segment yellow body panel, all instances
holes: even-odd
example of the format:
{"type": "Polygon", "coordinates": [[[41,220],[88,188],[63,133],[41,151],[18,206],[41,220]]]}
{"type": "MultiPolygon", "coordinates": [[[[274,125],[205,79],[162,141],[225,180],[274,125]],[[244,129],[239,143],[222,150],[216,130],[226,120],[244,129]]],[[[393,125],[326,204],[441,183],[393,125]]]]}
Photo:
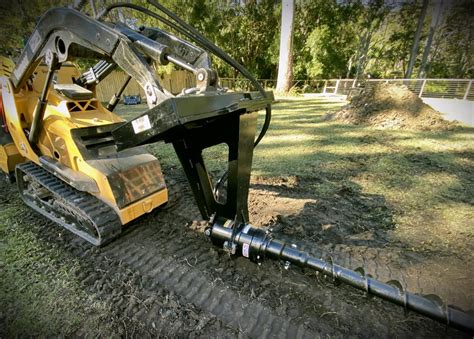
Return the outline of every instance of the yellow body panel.
{"type": "Polygon", "coordinates": [[[0,56],[0,76],[10,76],[10,75],[13,70],[15,65],[14,64],[12,60],[6,57],[2,56],[0,56]]]}
{"type": "Polygon", "coordinates": [[[23,130],[31,124],[31,120],[20,121],[28,116],[22,113],[28,108],[28,101],[22,93],[14,94],[12,85],[9,79],[5,77],[0,77],[0,81],[2,93],[3,108],[8,128],[11,136],[19,152],[23,157],[35,162],[36,163],[40,163],[37,155],[33,150],[23,130]]]}
{"type": "Polygon", "coordinates": [[[25,161],[25,158],[21,156],[16,147],[14,143],[9,143],[11,144],[0,145],[0,169],[6,173],[13,173],[16,165],[25,161]]]}
{"type": "MultiPolygon", "coordinates": [[[[45,66],[39,66],[35,72],[35,77],[29,84],[15,93],[9,78],[0,77],[5,114],[8,126],[14,145],[1,145],[0,162],[3,170],[7,169],[11,172],[11,164],[16,165],[19,161],[30,160],[41,166],[39,156],[46,156],[74,171],[79,172],[94,180],[99,192],[89,192],[113,208],[120,218],[123,225],[167,202],[168,193],[164,183],[162,188],[148,195],[127,203],[118,203],[117,197],[117,186],[114,193],[112,176],[108,178],[107,173],[103,173],[100,168],[92,165],[90,159],[85,159],[72,135],[71,130],[96,126],[104,126],[124,121],[122,119],[106,109],[95,97],[95,92],[91,99],[84,100],[74,100],[51,88],[48,94],[48,103],[44,116],[38,142],[34,150],[30,144],[24,130],[30,128],[33,118],[33,114],[41,92],[47,70],[45,66]]],[[[81,74],[71,65],[65,65],[56,73],[56,83],[61,84],[72,84],[72,77],[76,78],[81,74]]],[[[131,163],[125,158],[116,159],[121,168],[128,170],[136,164],[131,163]]],[[[159,164],[154,168],[161,175],[159,164]]],[[[136,168],[143,169],[138,162],[136,168]]]]}
{"type": "Polygon", "coordinates": [[[119,214],[119,215],[123,225],[139,217],[144,214],[151,212],[155,208],[162,205],[168,201],[168,191],[166,188],[133,204],[122,209],[119,214]]]}
{"type": "MultiPolygon", "coordinates": [[[[0,168],[3,172],[8,173],[12,173],[14,170],[16,165],[20,163],[25,161],[23,157],[20,154],[17,148],[14,143],[10,140],[3,144],[0,141],[0,168]]],[[[0,55],[0,76],[5,80],[11,73],[14,67],[14,63],[10,59],[0,55]]],[[[2,97],[0,94],[0,100],[2,100],[0,103],[0,110],[4,109],[3,108],[3,102],[2,97]]],[[[0,133],[5,134],[2,127],[0,133]]],[[[4,81],[1,81],[0,84],[1,87],[4,81]]],[[[1,115],[0,120],[1,122],[1,115]]]]}

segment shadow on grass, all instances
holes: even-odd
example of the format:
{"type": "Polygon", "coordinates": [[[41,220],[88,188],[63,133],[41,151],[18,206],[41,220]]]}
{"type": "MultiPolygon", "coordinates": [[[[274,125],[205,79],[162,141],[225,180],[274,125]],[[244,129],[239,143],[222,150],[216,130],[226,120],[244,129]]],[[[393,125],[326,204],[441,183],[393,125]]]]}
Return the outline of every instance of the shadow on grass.
{"type": "Polygon", "coordinates": [[[309,187],[321,184],[316,180],[304,179],[297,186],[287,189],[278,186],[259,183],[250,186],[254,189],[277,193],[278,198],[287,198],[309,200],[304,205],[303,209],[296,214],[279,215],[272,227],[278,239],[278,234],[319,243],[326,243],[337,244],[342,243],[378,247],[385,245],[387,241],[384,235],[386,231],[394,229],[395,225],[393,218],[393,212],[382,195],[362,193],[360,186],[353,183],[338,185],[331,184],[332,192],[320,195],[312,193],[309,187]]]}
{"type": "Polygon", "coordinates": [[[387,232],[407,225],[396,225],[397,216],[422,212],[425,225],[435,224],[443,220],[436,220],[439,210],[450,210],[452,204],[472,204],[474,193],[474,152],[472,145],[474,128],[461,127],[453,131],[434,132],[424,131],[382,130],[358,125],[343,125],[339,123],[325,121],[323,116],[328,110],[341,105],[328,106],[326,102],[320,103],[315,100],[296,104],[291,101],[276,105],[271,129],[268,134],[269,138],[256,151],[254,166],[256,173],[264,177],[278,177],[297,176],[298,184],[287,191],[280,187],[262,183],[253,184],[254,188],[274,192],[281,197],[290,197],[315,201],[306,203],[301,211],[294,215],[279,217],[276,223],[277,232],[322,242],[355,244],[375,247],[384,246],[388,241],[387,232]]]}
{"type": "MultiPolygon", "coordinates": [[[[340,107],[345,103],[315,100],[283,100],[274,106],[272,123],[267,135],[255,151],[253,173],[266,177],[283,177],[294,176],[298,178],[298,185],[289,190],[263,183],[255,184],[254,188],[275,192],[284,197],[293,197],[317,201],[307,203],[298,215],[283,217],[279,222],[282,231],[321,241],[338,243],[345,242],[370,246],[381,246],[387,242],[385,233],[395,229],[397,216],[416,213],[418,208],[423,213],[426,223],[435,223],[433,209],[440,205],[447,210],[451,203],[472,204],[474,172],[473,168],[474,150],[465,148],[472,143],[473,128],[460,128],[453,131],[433,132],[423,131],[383,130],[357,125],[348,125],[323,119],[325,114],[340,107]]],[[[179,166],[177,159],[170,148],[152,145],[149,149],[170,168],[179,166]]],[[[217,148],[208,151],[209,169],[216,173],[219,169],[218,164],[225,153],[217,148]]],[[[123,106],[118,110],[128,119],[147,107],[133,106],[123,106]]]]}

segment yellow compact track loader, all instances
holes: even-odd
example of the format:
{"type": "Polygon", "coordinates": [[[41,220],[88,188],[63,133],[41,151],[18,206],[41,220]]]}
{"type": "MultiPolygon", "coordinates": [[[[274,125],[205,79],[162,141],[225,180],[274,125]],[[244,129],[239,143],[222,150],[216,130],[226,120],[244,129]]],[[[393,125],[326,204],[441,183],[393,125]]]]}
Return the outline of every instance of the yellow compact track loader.
{"type": "Polygon", "coordinates": [[[42,16],[15,65],[7,58],[1,58],[0,81],[1,88],[0,109],[0,168],[12,180],[16,180],[22,198],[28,206],[95,245],[103,245],[119,235],[124,225],[168,202],[168,192],[158,160],[139,145],[161,140],[173,143],[197,196],[201,211],[207,218],[217,209],[226,210],[229,217],[236,214],[237,204],[245,218],[248,213],[246,202],[250,172],[249,156],[237,155],[239,125],[248,125],[249,133],[245,140],[252,146],[257,112],[271,101],[264,93],[228,93],[218,85],[218,79],[205,50],[160,29],[143,27],[136,29],[100,18],[92,18],[72,8],[54,8],[42,16]],[[228,204],[211,203],[213,196],[208,177],[199,155],[203,149],[222,142],[233,144],[234,154],[230,160],[231,182],[228,204]],[[143,88],[149,109],[147,113],[127,123],[113,112],[126,86],[132,78],[143,88]],[[152,64],[164,65],[170,62],[194,74],[197,86],[185,89],[181,95],[175,96],[163,89],[153,69],[152,64]],[[96,91],[97,85],[116,69],[120,69],[129,76],[106,106],[97,99],[96,91]],[[80,58],[95,62],[94,66],[82,73],[73,64],[80,58]],[[237,126],[235,130],[228,130],[232,125],[237,126]]]}
{"type": "Polygon", "coordinates": [[[140,148],[117,152],[109,131],[124,121],[105,108],[96,98],[94,89],[89,90],[74,83],[73,79],[79,78],[80,74],[74,65],[66,62],[59,65],[53,60],[55,66],[39,64],[22,88],[15,88],[10,80],[4,76],[0,79],[2,88],[2,129],[0,133],[0,164],[3,171],[11,177],[16,166],[16,177],[23,200],[34,209],[96,245],[104,244],[119,234],[123,225],[167,202],[167,191],[158,160],[140,148]]]}

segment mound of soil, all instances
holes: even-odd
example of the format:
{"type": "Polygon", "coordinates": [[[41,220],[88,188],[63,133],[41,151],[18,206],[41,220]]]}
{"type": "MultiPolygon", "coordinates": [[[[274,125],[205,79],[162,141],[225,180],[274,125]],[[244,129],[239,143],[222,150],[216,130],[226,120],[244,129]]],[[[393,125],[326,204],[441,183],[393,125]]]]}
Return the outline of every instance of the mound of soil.
{"type": "Polygon", "coordinates": [[[458,122],[452,122],[444,120],[441,114],[422,101],[417,95],[412,92],[404,85],[398,85],[382,83],[365,88],[362,92],[351,99],[350,103],[334,114],[331,118],[337,120],[353,124],[362,124],[377,127],[385,128],[417,130],[431,130],[435,131],[452,129],[458,126],[458,122]]]}

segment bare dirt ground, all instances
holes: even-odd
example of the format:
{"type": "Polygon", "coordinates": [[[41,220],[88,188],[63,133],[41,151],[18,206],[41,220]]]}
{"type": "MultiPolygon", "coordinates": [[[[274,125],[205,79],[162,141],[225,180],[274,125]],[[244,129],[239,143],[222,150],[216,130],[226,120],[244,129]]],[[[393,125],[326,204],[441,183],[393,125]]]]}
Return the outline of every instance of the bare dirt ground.
{"type": "MultiPolygon", "coordinates": [[[[22,204],[14,186],[4,182],[0,183],[1,267],[0,284],[1,314],[0,333],[2,337],[33,335],[125,336],[202,337],[269,337],[273,338],[366,337],[464,337],[462,333],[413,313],[406,314],[402,308],[342,285],[315,273],[294,268],[286,271],[281,263],[268,261],[259,266],[244,259],[231,257],[211,244],[203,234],[206,223],[201,220],[182,170],[174,164],[164,161],[163,170],[177,197],[175,202],[144,217],[125,228],[121,238],[102,248],[94,248],[31,211],[22,204]]],[[[256,174],[252,179],[249,203],[253,225],[271,227],[276,238],[289,240],[318,257],[332,256],[335,262],[353,269],[363,265],[366,272],[383,281],[397,279],[412,292],[438,295],[447,302],[465,310],[474,309],[473,282],[472,236],[457,237],[440,227],[434,232],[420,230],[420,223],[397,223],[397,210],[382,194],[368,193],[342,180],[337,171],[325,172],[305,175],[268,176],[256,174]],[[330,179],[337,184],[330,194],[316,193],[330,179]],[[416,248],[397,233],[411,234],[420,245],[416,248]],[[449,248],[440,248],[437,241],[440,236],[450,240],[449,248]]],[[[371,163],[353,154],[350,162],[361,168],[371,163]]],[[[364,142],[375,142],[368,137],[364,142]]]]}

